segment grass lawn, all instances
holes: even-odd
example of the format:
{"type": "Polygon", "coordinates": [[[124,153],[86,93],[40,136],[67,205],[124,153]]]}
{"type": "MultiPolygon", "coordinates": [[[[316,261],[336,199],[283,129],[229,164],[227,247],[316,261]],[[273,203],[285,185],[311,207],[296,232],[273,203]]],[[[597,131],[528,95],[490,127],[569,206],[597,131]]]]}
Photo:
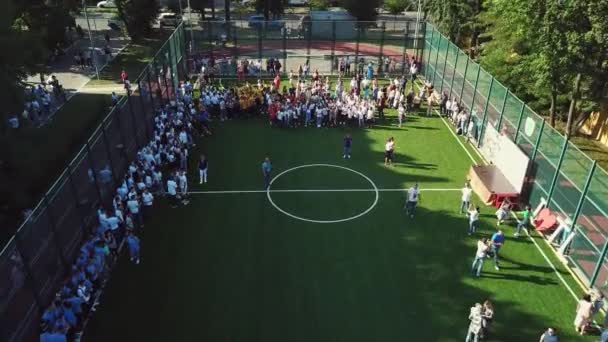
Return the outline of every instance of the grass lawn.
{"type": "Polygon", "coordinates": [[[3,208],[4,217],[0,213],[0,242],[15,232],[18,224],[18,211],[24,208],[33,207],[40,200],[42,195],[86,141],[100,122],[109,113],[111,101],[110,91],[103,93],[96,92],[93,88],[104,85],[117,85],[122,67],[128,72],[131,78],[135,79],[152,58],[164,41],[165,36],[160,36],[138,44],[132,43],[128,46],[102,71],[100,80],[92,80],[55,113],[52,121],[41,128],[25,127],[17,131],[9,131],[0,137],[0,146],[7,146],[0,153],[4,164],[0,171],[2,175],[0,185],[1,192],[11,196],[3,196],[0,204],[3,208]]]}
{"type": "MultiPolygon", "coordinates": [[[[323,224],[296,220],[272,207],[265,192],[192,194],[190,205],[172,210],[162,199],[158,201],[153,219],[148,222],[142,235],[143,248],[142,265],[131,265],[125,255],[114,271],[100,307],[84,335],[88,341],[313,341],[463,341],[467,329],[469,307],[488,298],[495,303],[496,315],[489,341],[535,341],[547,326],[558,327],[563,341],[590,341],[598,338],[581,338],[574,333],[572,324],[576,302],[532,242],[549,254],[539,237],[513,239],[513,224],[504,227],[508,239],[502,251],[502,269],[496,272],[488,259],[481,279],[469,276],[477,238],[495,232],[494,209],[483,207],[481,231],[474,237],[466,236],[467,218],[457,213],[461,189],[471,161],[440,119],[413,116],[401,130],[394,125],[394,111],[393,116],[373,129],[327,129],[305,128],[285,130],[268,127],[266,121],[255,119],[214,124],[214,135],[199,141],[193,155],[205,152],[210,160],[209,184],[198,186],[194,164],[190,169],[192,191],[262,190],[260,163],[267,154],[274,162],[274,175],[301,165],[322,163],[346,167],[366,175],[379,190],[377,203],[366,215],[344,222],[323,224]],[[416,218],[407,218],[403,210],[404,193],[390,190],[408,187],[418,181],[423,190],[416,218]],[[384,141],[393,135],[397,142],[396,166],[387,168],[382,163],[384,141]],[[348,132],[354,137],[353,160],[342,159],[342,137],[348,132]]],[[[271,193],[273,202],[289,214],[312,220],[338,220],[360,214],[373,204],[376,196],[369,181],[357,173],[339,168],[318,166],[295,169],[281,175],[272,185],[273,190],[332,190],[357,189],[362,191],[304,191],[271,193]]],[[[568,284],[581,295],[569,273],[550,255],[550,259],[568,284]]]]}

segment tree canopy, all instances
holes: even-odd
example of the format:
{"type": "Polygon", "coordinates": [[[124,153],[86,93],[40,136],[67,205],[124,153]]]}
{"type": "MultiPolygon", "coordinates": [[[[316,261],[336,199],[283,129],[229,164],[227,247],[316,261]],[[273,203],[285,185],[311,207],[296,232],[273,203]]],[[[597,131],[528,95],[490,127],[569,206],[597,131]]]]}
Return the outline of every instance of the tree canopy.
{"type": "Polygon", "coordinates": [[[152,25],[156,21],[160,11],[160,7],[158,1],[140,0],[116,0],[116,4],[118,11],[118,15],[125,24],[129,36],[134,40],[138,40],[150,34],[152,30],[152,25]]]}
{"type": "Polygon", "coordinates": [[[557,1],[535,0],[426,0],[424,10],[439,30],[464,49],[468,49],[483,67],[539,113],[549,115],[549,123],[554,126],[556,119],[567,120],[566,135],[574,132],[591,112],[599,109],[608,99],[608,0],[565,0],[557,1]],[[478,49],[479,41],[483,42],[478,49]]]}

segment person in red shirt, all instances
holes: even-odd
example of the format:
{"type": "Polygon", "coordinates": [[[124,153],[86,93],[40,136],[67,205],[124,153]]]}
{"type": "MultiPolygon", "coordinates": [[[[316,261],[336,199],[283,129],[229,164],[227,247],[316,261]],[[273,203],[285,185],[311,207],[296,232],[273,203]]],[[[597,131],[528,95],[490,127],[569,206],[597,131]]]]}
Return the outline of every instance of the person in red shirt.
{"type": "Polygon", "coordinates": [[[127,72],[123,69],[121,73],[121,77],[122,83],[125,83],[126,80],[128,80],[128,76],[127,72]]]}
{"type": "Polygon", "coordinates": [[[276,90],[279,91],[280,89],[280,82],[281,84],[280,76],[277,74],[274,79],[274,85],[276,90]]]}

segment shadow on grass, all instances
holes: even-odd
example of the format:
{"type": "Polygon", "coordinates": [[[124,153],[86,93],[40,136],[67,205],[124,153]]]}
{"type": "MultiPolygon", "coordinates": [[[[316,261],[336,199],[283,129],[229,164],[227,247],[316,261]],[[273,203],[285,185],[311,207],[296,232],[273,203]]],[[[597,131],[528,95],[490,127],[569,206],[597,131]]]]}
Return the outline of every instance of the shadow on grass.
{"type": "MultiPolygon", "coordinates": [[[[487,341],[526,341],[536,339],[548,325],[563,328],[563,339],[578,340],[570,331],[570,316],[564,318],[564,311],[573,309],[574,302],[554,300],[568,295],[544,265],[544,261],[529,244],[509,239],[502,252],[504,272],[483,272],[484,277],[477,279],[470,276],[470,264],[475,253],[476,238],[494,233],[493,219],[484,219],[477,237],[466,237],[467,218],[456,215],[459,193],[425,193],[415,219],[408,218],[403,211],[403,193],[382,193],[378,205],[367,215],[353,221],[328,225],[313,224],[295,220],[278,212],[267,203],[266,194],[202,195],[193,197],[189,206],[171,210],[163,200],[143,234],[143,264],[136,266],[124,260],[118,267],[86,336],[91,341],[153,340],[264,341],[460,341],[465,336],[470,305],[490,298],[496,305],[496,317],[487,341]]],[[[345,166],[364,173],[381,187],[402,188],[417,180],[424,186],[462,184],[459,171],[470,165],[460,153],[434,169],[390,167],[382,166],[382,150],[385,134],[373,130],[271,129],[261,120],[214,123],[215,135],[199,142],[192,154],[205,153],[211,161],[210,183],[195,190],[235,190],[256,188],[262,182],[258,166],[265,155],[271,156],[277,173],[302,164],[327,163],[345,166]],[[354,140],[353,159],[341,159],[341,139],[347,130],[354,140]]],[[[396,159],[431,161],[436,157],[422,148],[412,155],[399,154],[396,159]]],[[[327,210],[335,211],[358,202],[349,194],[327,210]]],[[[414,143],[427,133],[413,130],[396,138],[414,143]]],[[[433,142],[454,151],[459,147],[445,140],[433,142]]],[[[196,174],[196,165],[191,165],[190,174],[196,174]]],[[[291,184],[296,189],[307,184],[291,184]]],[[[493,267],[488,260],[485,271],[493,267]]]]}

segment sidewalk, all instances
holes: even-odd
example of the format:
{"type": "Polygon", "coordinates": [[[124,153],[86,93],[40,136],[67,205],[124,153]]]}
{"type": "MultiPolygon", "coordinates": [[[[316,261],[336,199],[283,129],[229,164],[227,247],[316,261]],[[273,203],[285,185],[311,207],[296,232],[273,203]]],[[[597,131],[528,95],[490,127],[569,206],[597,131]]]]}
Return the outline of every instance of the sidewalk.
{"type": "MultiPolygon", "coordinates": [[[[88,67],[82,68],[75,63],[74,56],[80,52],[91,49],[90,42],[86,33],[84,38],[76,41],[73,45],[66,49],[65,54],[59,57],[50,65],[51,75],[55,75],[63,87],[66,97],[65,103],[53,97],[50,114],[38,123],[38,127],[45,125],[52,119],[57,111],[90,81],[96,77],[95,67],[88,67]]],[[[103,52],[103,48],[106,43],[101,34],[95,34],[99,37],[93,41],[95,51],[94,55],[94,59],[99,67],[99,73],[128,45],[130,40],[124,37],[119,32],[109,31],[110,41],[109,46],[112,52],[111,59],[107,59],[103,52]]],[[[34,87],[40,84],[40,75],[34,75],[27,78],[27,82],[34,87]]]]}

